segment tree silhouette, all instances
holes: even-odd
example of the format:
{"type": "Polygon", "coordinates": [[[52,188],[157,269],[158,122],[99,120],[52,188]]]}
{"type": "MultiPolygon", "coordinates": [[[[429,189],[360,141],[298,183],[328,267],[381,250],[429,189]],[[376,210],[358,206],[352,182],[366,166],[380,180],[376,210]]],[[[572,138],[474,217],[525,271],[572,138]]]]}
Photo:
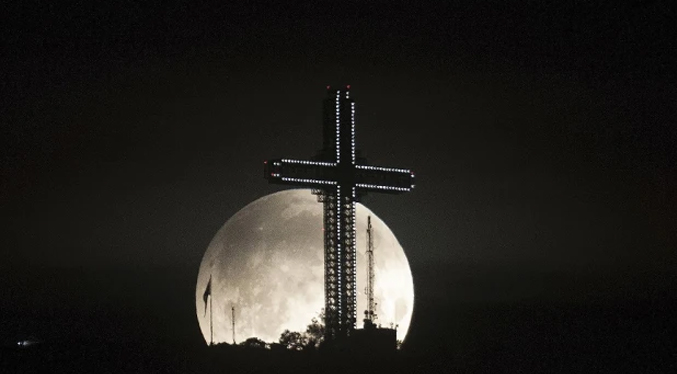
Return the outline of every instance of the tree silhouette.
{"type": "Polygon", "coordinates": [[[310,324],[308,325],[304,334],[306,337],[306,347],[311,348],[318,348],[323,340],[324,334],[324,326],[317,318],[313,318],[310,324]]]}
{"type": "Polygon", "coordinates": [[[293,350],[303,350],[307,343],[306,338],[303,334],[293,331],[287,329],[280,335],[279,343],[283,345],[288,349],[293,350]]]}
{"type": "Polygon", "coordinates": [[[288,349],[295,350],[303,350],[318,349],[323,340],[324,336],[324,324],[322,323],[324,316],[324,310],[323,308],[318,317],[311,318],[311,323],[307,326],[305,332],[302,333],[288,330],[286,330],[280,335],[279,343],[288,349]]]}
{"type": "Polygon", "coordinates": [[[251,337],[239,344],[241,345],[248,348],[265,348],[267,347],[267,343],[266,343],[262,340],[256,337],[251,337]]]}

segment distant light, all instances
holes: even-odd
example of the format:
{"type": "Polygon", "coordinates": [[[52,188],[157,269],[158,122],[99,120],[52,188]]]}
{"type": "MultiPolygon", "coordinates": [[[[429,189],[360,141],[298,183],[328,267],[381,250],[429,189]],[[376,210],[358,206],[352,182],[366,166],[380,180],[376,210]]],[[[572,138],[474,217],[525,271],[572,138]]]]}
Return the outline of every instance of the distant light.
{"type": "Polygon", "coordinates": [[[329,85],[326,86],[326,87],[328,91],[331,87],[329,85]]]}
{"type": "Polygon", "coordinates": [[[349,85],[347,85],[346,88],[349,89],[352,87],[349,85]]]}
{"type": "Polygon", "coordinates": [[[23,347],[27,347],[38,343],[40,342],[35,340],[30,340],[26,339],[28,340],[23,340],[17,341],[17,346],[23,347]]]}
{"type": "Polygon", "coordinates": [[[267,160],[264,160],[264,164],[267,164],[267,160]]]}

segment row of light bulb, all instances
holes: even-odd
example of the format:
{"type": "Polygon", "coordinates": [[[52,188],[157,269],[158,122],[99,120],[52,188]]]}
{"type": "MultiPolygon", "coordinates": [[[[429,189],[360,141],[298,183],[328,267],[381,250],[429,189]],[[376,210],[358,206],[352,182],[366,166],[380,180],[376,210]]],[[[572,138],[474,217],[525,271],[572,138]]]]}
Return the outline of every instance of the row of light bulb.
{"type": "MultiPolygon", "coordinates": [[[[281,161],[285,163],[298,164],[308,165],[325,166],[326,166],[330,167],[338,165],[335,163],[330,162],[312,161],[301,160],[287,159],[282,159],[281,161]]],[[[273,165],[278,166],[280,166],[280,162],[274,162],[273,165]]]]}
{"type": "Polygon", "coordinates": [[[361,169],[368,170],[372,170],[388,172],[394,172],[411,174],[411,171],[407,169],[396,168],[382,167],[378,166],[362,165],[356,165],[356,168],[361,169]]]}
{"type": "MultiPolygon", "coordinates": [[[[320,184],[337,185],[337,181],[324,180],[310,179],[294,178],[286,177],[282,177],[281,180],[286,182],[290,182],[307,183],[320,184]]],[[[274,177],[278,177],[281,175],[277,174],[273,174],[274,177]]]]}
{"type": "Polygon", "coordinates": [[[340,188],[337,187],[336,191],[337,195],[336,214],[337,218],[337,256],[339,261],[337,261],[338,265],[338,281],[339,315],[339,321],[342,314],[342,308],[343,302],[341,289],[342,284],[341,281],[342,277],[341,266],[342,261],[340,261],[341,257],[342,252],[341,247],[341,218],[340,209],[342,204],[341,197],[340,188]]]}
{"type": "MultiPolygon", "coordinates": [[[[411,171],[408,169],[394,168],[377,166],[365,165],[358,165],[354,166],[358,169],[369,170],[381,171],[386,172],[393,172],[411,174],[411,171]]],[[[334,162],[310,161],[304,160],[286,159],[280,160],[284,163],[296,164],[309,165],[321,166],[334,167],[338,164],[334,162]]],[[[281,166],[280,162],[273,162],[273,166],[281,166]]]]}
{"type": "Polygon", "coordinates": [[[389,190],[406,192],[411,190],[411,188],[388,186],[376,185],[359,183],[355,185],[358,187],[365,188],[379,189],[382,190],[389,190]]]}
{"type": "MultiPolygon", "coordinates": [[[[309,179],[297,178],[285,177],[281,177],[281,180],[287,182],[308,183],[317,184],[334,185],[338,185],[338,181],[327,180],[309,179]]],[[[358,183],[354,186],[362,188],[368,188],[384,190],[404,191],[409,191],[415,186],[413,185],[409,188],[401,187],[377,185],[358,183]]],[[[271,176],[274,177],[280,178],[280,173],[271,173],[271,176]]]]}

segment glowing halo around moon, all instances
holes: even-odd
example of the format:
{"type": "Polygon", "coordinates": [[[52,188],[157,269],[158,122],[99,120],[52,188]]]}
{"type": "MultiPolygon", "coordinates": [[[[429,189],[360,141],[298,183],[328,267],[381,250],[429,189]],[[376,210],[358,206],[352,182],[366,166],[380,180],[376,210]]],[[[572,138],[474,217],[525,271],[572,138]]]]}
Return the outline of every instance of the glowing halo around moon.
{"type": "MultiPolygon", "coordinates": [[[[210,325],[210,308],[212,313],[214,343],[232,343],[233,332],[231,314],[231,307],[235,308],[235,341],[239,343],[251,337],[256,337],[268,343],[277,342],[283,330],[304,332],[311,319],[318,316],[324,305],[322,206],[308,189],[291,189],[277,192],[258,199],[244,207],[228,220],[213,238],[204,255],[199,270],[195,293],[197,319],[204,339],[209,344],[211,338],[210,325]],[[203,299],[211,275],[212,306],[203,299]]],[[[378,316],[376,323],[388,328],[392,324],[397,326],[397,339],[404,341],[409,328],[413,310],[414,294],[412,273],[403,249],[392,232],[383,221],[362,204],[357,203],[357,288],[358,328],[362,328],[363,312],[366,308],[366,275],[367,217],[371,216],[374,232],[376,312],[378,316]]]]}

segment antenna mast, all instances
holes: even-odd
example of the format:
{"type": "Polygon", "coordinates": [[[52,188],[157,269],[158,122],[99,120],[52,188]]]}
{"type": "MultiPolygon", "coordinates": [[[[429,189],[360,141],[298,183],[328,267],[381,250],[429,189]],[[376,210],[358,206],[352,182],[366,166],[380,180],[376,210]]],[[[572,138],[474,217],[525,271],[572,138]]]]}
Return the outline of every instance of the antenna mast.
{"type": "Polygon", "coordinates": [[[234,306],[231,306],[231,310],[232,328],[232,337],[233,345],[235,345],[235,321],[234,306]]]}
{"type": "Polygon", "coordinates": [[[367,290],[368,307],[365,313],[364,325],[366,329],[375,327],[375,321],[377,317],[375,310],[376,305],[374,297],[374,256],[373,233],[373,229],[371,223],[371,217],[368,215],[367,240],[367,255],[368,259],[367,276],[367,290]]]}

